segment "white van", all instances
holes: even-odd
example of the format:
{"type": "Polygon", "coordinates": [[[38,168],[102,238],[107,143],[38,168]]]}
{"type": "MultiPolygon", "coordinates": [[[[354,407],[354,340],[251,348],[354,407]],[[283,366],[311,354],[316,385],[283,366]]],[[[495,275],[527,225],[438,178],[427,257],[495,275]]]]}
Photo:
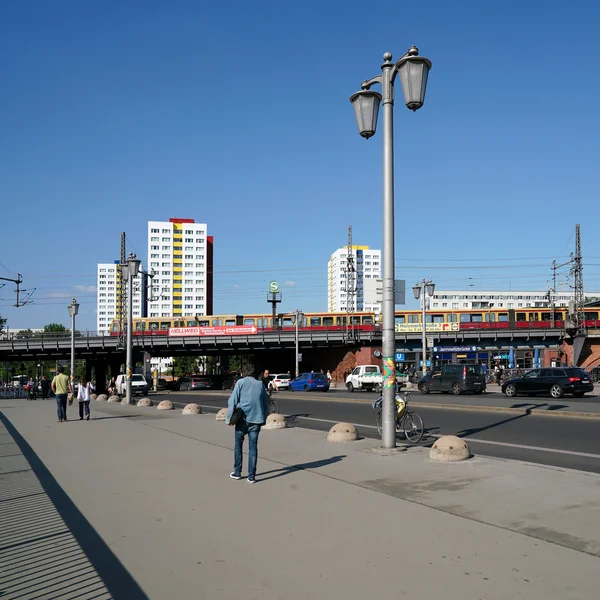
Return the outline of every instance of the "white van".
{"type": "MultiPolygon", "coordinates": [[[[131,382],[132,392],[133,395],[137,394],[144,395],[148,395],[148,384],[145,378],[140,374],[133,374],[131,382]]],[[[127,380],[125,374],[119,374],[116,381],[117,394],[122,395],[126,395],[126,390],[127,380]]]]}

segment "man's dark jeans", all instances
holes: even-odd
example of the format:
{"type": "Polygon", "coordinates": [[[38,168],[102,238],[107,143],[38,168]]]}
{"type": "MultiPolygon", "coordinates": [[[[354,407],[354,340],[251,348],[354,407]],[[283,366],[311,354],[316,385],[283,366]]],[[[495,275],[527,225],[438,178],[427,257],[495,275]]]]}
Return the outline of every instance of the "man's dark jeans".
{"type": "Polygon", "coordinates": [[[67,394],[56,394],[57,412],[59,422],[60,421],[67,420],[67,394]]]}
{"type": "Polygon", "coordinates": [[[256,472],[258,449],[258,437],[261,429],[261,425],[248,423],[242,419],[235,426],[234,466],[234,474],[240,477],[242,469],[242,455],[244,439],[248,434],[249,442],[248,477],[251,480],[255,478],[256,472]]]}

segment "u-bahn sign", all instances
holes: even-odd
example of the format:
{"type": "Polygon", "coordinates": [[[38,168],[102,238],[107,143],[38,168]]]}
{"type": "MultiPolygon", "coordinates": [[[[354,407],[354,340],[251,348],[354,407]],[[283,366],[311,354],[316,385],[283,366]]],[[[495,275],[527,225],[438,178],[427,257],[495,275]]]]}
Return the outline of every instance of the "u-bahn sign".
{"type": "MultiPolygon", "coordinates": [[[[429,333],[449,331],[459,331],[459,323],[426,323],[426,332],[429,333]]],[[[423,328],[421,323],[395,323],[395,331],[401,333],[418,333],[422,332],[423,328]]]]}
{"type": "Polygon", "coordinates": [[[255,335],[259,330],[254,326],[206,326],[204,327],[187,327],[169,328],[168,333],[169,337],[180,337],[187,336],[192,337],[221,336],[248,335],[255,335]]]}

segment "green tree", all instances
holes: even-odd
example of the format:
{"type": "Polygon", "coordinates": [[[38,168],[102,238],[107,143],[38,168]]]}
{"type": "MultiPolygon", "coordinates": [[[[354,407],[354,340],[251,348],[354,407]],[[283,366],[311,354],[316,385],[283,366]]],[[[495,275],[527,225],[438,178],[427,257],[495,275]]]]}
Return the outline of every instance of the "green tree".
{"type": "Polygon", "coordinates": [[[34,332],[30,329],[25,329],[27,330],[22,330],[16,333],[15,336],[18,339],[23,339],[27,338],[34,337],[34,332]]]}
{"type": "Polygon", "coordinates": [[[198,363],[196,357],[190,356],[183,357],[173,358],[172,376],[176,377],[199,373],[198,363]]]}
{"type": "Polygon", "coordinates": [[[3,319],[0,315],[0,332],[1,334],[3,330],[7,320],[4,317],[3,319]]]}
{"type": "Polygon", "coordinates": [[[254,369],[254,364],[252,360],[246,355],[241,355],[239,356],[234,356],[230,357],[229,362],[229,370],[234,371],[241,374],[241,373],[245,374],[254,369]]]}
{"type": "Polygon", "coordinates": [[[65,328],[65,326],[64,325],[56,323],[49,323],[51,324],[46,324],[44,327],[44,333],[61,333],[69,331],[65,328]]]}

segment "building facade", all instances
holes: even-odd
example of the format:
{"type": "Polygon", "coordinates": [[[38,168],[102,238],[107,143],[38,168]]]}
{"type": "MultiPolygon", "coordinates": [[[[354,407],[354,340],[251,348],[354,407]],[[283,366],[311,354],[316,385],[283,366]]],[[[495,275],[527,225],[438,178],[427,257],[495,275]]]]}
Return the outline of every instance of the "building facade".
{"type": "MultiPolygon", "coordinates": [[[[368,246],[356,246],[352,245],[351,251],[354,258],[355,276],[355,294],[354,311],[366,311],[381,312],[382,291],[381,284],[381,250],[371,250],[368,246]]],[[[342,312],[347,310],[348,302],[347,278],[348,246],[335,250],[328,263],[328,312],[342,312]]]]}
{"type": "MultiPolygon", "coordinates": [[[[568,307],[570,302],[574,301],[574,292],[570,290],[566,291],[559,290],[554,293],[535,291],[495,291],[461,290],[440,291],[436,290],[430,301],[430,309],[456,309],[460,310],[497,308],[516,309],[529,307],[538,308],[550,307],[553,302],[555,307],[568,307]]],[[[586,299],[600,298],[600,292],[586,292],[586,299]]]]}
{"type": "Polygon", "coordinates": [[[152,221],[148,222],[148,261],[150,272],[154,272],[152,295],[148,307],[148,317],[192,317],[213,313],[213,237],[207,235],[207,224],[196,223],[192,219],[171,218],[168,222],[152,221]]]}
{"type": "MultiPolygon", "coordinates": [[[[97,330],[99,335],[109,335],[110,327],[112,320],[120,317],[121,298],[120,293],[120,278],[119,259],[111,263],[100,263],[97,267],[97,330]]],[[[146,291],[144,283],[145,277],[141,272],[143,267],[140,265],[140,274],[133,280],[133,318],[145,317],[145,297],[146,291]]]]}

